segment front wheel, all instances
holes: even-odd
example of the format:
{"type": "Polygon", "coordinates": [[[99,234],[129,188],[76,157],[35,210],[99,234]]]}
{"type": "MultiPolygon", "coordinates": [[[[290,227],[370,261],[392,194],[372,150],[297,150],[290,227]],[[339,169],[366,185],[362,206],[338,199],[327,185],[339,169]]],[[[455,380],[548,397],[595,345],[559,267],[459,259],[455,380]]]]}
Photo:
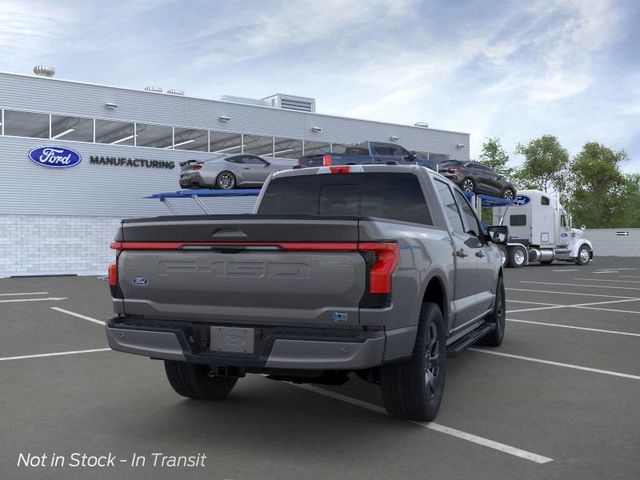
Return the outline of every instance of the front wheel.
{"type": "Polygon", "coordinates": [[[515,196],[515,193],[513,189],[509,187],[507,187],[503,192],[503,198],[509,200],[514,200],[515,196]]]}
{"type": "Polygon", "coordinates": [[[576,264],[581,266],[587,264],[589,261],[591,257],[589,248],[585,245],[582,245],[579,250],[578,253],[576,260],[576,264]]]}
{"type": "Polygon", "coordinates": [[[170,384],[177,393],[185,397],[200,400],[222,400],[228,395],[235,385],[237,381],[237,377],[224,377],[212,375],[211,369],[207,365],[192,364],[174,361],[165,361],[165,371],[170,384]]]}
{"type": "Polygon", "coordinates": [[[233,189],[236,184],[236,179],[232,172],[226,171],[222,171],[224,172],[219,173],[216,179],[216,184],[217,188],[222,189],[233,189]]]}
{"type": "Polygon", "coordinates": [[[520,247],[513,247],[508,249],[508,266],[514,268],[520,268],[524,266],[526,262],[526,255],[527,253],[524,248],[520,247]]]}
{"type": "Polygon", "coordinates": [[[380,382],[383,400],[389,415],[400,418],[418,421],[431,421],[436,417],[442,400],[445,380],[446,364],[446,339],[443,316],[438,305],[431,303],[423,303],[421,311],[415,345],[411,357],[405,360],[382,366],[380,372],[380,382]]]}

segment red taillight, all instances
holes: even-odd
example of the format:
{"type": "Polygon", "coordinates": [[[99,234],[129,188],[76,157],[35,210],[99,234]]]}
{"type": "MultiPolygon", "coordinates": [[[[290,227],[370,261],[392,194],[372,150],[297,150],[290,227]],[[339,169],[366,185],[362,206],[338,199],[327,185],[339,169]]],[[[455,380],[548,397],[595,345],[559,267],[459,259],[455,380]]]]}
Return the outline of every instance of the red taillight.
{"type": "Polygon", "coordinates": [[[332,174],[346,174],[350,172],[350,167],[348,166],[332,166],[331,165],[330,170],[332,174]]]}
{"type": "Polygon", "coordinates": [[[323,166],[330,166],[331,164],[331,155],[329,154],[324,154],[322,158],[323,162],[323,166]]]}
{"type": "Polygon", "coordinates": [[[113,287],[117,286],[118,281],[117,268],[117,262],[113,262],[109,265],[108,270],[108,280],[109,286],[113,287]]]}
{"type": "Polygon", "coordinates": [[[391,293],[391,284],[392,274],[398,264],[399,258],[399,246],[395,243],[359,243],[359,250],[364,251],[371,251],[375,253],[375,262],[369,271],[370,287],[370,293],[377,293],[386,294],[391,293]]]}

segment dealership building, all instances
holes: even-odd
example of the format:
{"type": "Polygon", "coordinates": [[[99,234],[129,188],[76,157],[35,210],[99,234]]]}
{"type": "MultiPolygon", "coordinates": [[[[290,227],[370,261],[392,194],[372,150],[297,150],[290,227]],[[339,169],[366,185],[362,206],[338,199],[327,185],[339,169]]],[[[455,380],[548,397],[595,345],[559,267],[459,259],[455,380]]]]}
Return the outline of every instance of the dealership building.
{"type": "MultiPolygon", "coordinates": [[[[325,152],[343,152],[346,145],[368,140],[395,143],[438,161],[446,159],[469,160],[469,134],[431,129],[424,124],[408,126],[334,116],[316,113],[314,99],[278,94],[259,100],[223,96],[215,100],[189,97],[179,90],[163,91],[156,87],[134,90],[55,79],[50,67],[35,67],[36,76],[0,73],[0,174],[3,182],[0,191],[0,277],[31,275],[71,274],[88,275],[104,274],[113,254],[109,246],[121,218],[168,214],[160,201],[143,198],[151,194],[179,190],[180,162],[191,159],[206,160],[214,155],[244,153],[275,157],[277,162],[289,163],[303,155],[325,152]]],[[[207,200],[209,209],[216,213],[230,213],[255,199],[251,197],[207,200]]],[[[191,201],[174,202],[178,213],[197,213],[191,201]]]]}

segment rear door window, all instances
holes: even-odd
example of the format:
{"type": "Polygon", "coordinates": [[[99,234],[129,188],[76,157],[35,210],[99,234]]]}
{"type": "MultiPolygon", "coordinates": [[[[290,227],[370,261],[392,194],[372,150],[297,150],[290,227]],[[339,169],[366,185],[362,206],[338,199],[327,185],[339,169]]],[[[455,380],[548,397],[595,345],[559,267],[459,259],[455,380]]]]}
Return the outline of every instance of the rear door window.
{"type": "Polygon", "coordinates": [[[434,183],[439,196],[443,204],[445,213],[453,230],[454,231],[460,233],[466,233],[459,210],[449,186],[445,183],[435,179],[434,183]]]}
{"type": "Polygon", "coordinates": [[[417,178],[413,174],[401,173],[358,173],[356,174],[326,174],[290,177],[275,179],[269,184],[258,210],[258,214],[283,215],[310,215],[380,217],[392,220],[431,225],[431,219],[423,193],[417,178]]]}

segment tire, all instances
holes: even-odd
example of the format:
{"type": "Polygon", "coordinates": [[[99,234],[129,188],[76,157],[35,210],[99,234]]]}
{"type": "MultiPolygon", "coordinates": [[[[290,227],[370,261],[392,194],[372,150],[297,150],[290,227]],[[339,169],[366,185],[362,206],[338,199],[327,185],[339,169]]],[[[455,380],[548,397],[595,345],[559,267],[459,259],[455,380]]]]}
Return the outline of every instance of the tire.
{"type": "Polygon", "coordinates": [[[527,252],[523,248],[519,247],[508,248],[507,255],[508,253],[507,260],[507,265],[512,268],[519,268],[523,267],[526,263],[526,258],[527,252]]]}
{"type": "Polygon", "coordinates": [[[494,324],[495,328],[490,332],[479,340],[478,344],[486,346],[497,347],[501,345],[504,337],[506,320],[506,301],[503,278],[499,276],[496,288],[496,297],[493,312],[485,319],[490,323],[494,324]]]}
{"type": "Polygon", "coordinates": [[[226,171],[222,171],[217,175],[215,184],[216,188],[225,190],[232,189],[236,186],[236,178],[232,172],[226,171]]]}
{"type": "Polygon", "coordinates": [[[503,192],[502,197],[509,200],[514,200],[515,198],[515,193],[513,189],[509,187],[506,187],[503,192]]]}
{"type": "Polygon", "coordinates": [[[503,267],[506,266],[508,258],[507,248],[502,245],[498,245],[498,247],[500,251],[501,260],[501,264],[503,267]]]}
{"type": "Polygon", "coordinates": [[[583,245],[578,249],[578,254],[576,258],[576,264],[581,266],[586,264],[589,263],[590,259],[590,250],[587,245],[583,245]]]}
{"type": "Polygon", "coordinates": [[[431,421],[436,417],[442,400],[445,381],[446,365],[446,339],[443,316],[439,307],[432,303],[423,303],[421,311],[415,345],[411,357],[405,360],[381,366],[380,374],[380,383],[383,400],[388,414],[393,417],[418,421],[431,421]]]}
{"type": "Polygon", "coordinates": [[[464,178],[460,185],[461,189],[465,192],[475,192],[475,183],[472,178],[467,177],[465,178],[464,178]]]}
{"type": "Polygon", "coordinates": [[[191,364],[183,362],[169,361],[165,361],[165,371],[170,384],[177,393],[185,397],[200,400],[221,400],[225,398],[233,388],[237,381],[237,377],[229,377],[211,376],[209,367],[205,365],[191,364]]]}

